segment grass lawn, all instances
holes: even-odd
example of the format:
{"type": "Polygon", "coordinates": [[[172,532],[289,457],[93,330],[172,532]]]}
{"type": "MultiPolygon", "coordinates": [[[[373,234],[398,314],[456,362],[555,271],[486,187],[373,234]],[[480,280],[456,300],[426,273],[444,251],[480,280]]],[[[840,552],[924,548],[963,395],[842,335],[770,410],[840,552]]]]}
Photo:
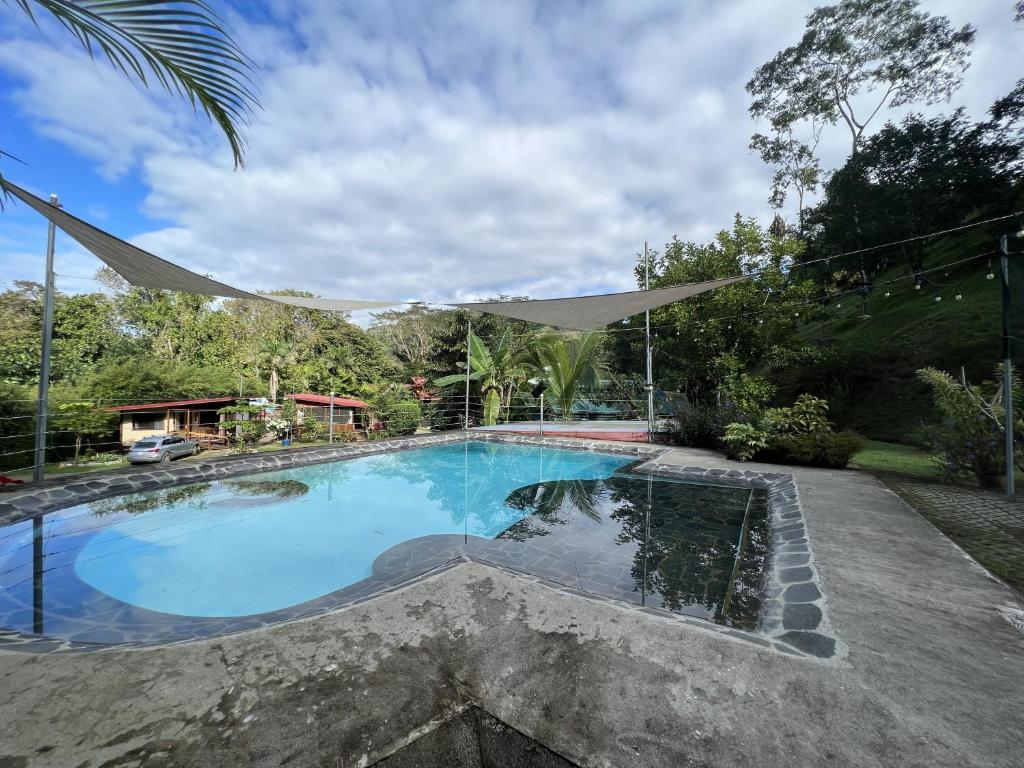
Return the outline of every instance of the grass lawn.
{"type": "Polygon", "coordinates": [[[941,478],[941,471],[930,453],[917,447],[875,440],[869,440],[861,451],[854,455],[851,464],[857,468],[872,471],[893,472],[927,478],[941,478]]]}
{"type": "MultiPolygon", "coordinates": [[[[851,467],[872,472],[894,473],[924,479],[938,480],[942,478],[942,474],[933,456],[928,452],[917,447],[881,441],[868,440],[865,448],[856,454],[851,461],[851,467]]],[[[1024,473],[1019,468],[1015,473],[1016,484],[1020,487],[1024,487],[1024,473]]]]}

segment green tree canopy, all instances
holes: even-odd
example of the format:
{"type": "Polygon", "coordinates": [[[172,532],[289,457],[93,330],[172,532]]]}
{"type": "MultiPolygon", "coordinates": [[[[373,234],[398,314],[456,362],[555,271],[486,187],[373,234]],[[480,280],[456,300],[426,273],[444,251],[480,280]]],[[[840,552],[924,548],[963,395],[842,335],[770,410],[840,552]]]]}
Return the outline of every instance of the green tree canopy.
{"type": "Polygon", "coordinates": [[[834,5],[815,8],[807,18],[806,30],[800,42],[783,50],[756,70],[746,88],[752,99],[749,110],[754,118],[767,118],[773,131],[812,119],[834,125],[841,119],[851,133],[852,154],[856,154],[868,126],[883,107],[894,107],[920,102],[931,104],[948,100],[961,83],[976,31],[969,25],[955,30],[946,17],[932,15],[920,9],[917,0],[842,0],[834,5]]]}

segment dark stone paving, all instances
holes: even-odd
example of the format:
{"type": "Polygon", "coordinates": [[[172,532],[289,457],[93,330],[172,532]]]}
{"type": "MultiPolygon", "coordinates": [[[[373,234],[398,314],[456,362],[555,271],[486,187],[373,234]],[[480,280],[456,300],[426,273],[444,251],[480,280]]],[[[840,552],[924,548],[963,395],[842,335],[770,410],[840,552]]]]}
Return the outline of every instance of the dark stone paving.
{"type": "Polygon", "coordinates": [[[1024,593],[1024,497],[1019,492],[1015,499],[1009,499],[1003,492],[974,489],[884,476],[883,482],[940,530],[954,541],[981,564],[1019,591],[1024,593]]]}

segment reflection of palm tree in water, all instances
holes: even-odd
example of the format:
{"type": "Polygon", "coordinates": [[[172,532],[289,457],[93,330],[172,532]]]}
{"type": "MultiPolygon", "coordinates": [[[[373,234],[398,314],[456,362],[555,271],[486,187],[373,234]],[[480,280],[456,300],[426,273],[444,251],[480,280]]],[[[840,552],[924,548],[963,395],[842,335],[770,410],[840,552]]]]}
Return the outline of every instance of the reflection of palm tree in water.
{"type": "Polygon", "coordinates": [[[498,538],[522,541],[532,537],[550,535],[550,527],[566,524],[570,515],[577,512],[598,523],[603,519],[599,506],[600,499],[608,495],[603,480],[589,480],[569,479],[534,484],[517,489],[506,498],[505,505],[518,511],[530,511],[529,515],[505,530],[498,538]],[[537,526],[538,521],[547,527],[537,526]]]}

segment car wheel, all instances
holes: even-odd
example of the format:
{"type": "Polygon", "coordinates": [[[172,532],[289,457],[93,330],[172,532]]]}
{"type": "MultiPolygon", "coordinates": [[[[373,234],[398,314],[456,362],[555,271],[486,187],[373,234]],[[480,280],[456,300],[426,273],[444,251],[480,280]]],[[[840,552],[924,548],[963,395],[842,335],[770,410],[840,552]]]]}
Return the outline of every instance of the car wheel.
{"type": "Polygon", "coordinates": [[[171,456],[169,452],[166,452],[161,456],[160,461],[162,463],[169,463],[171,459],[171,456]]]}
{"type": "Polygon", "coordinates": [[[199,455],[200,451],[200,447],[198,445],[194,445],[192,449],[191,454],[192,456],[196,456],[199,455]]]}

